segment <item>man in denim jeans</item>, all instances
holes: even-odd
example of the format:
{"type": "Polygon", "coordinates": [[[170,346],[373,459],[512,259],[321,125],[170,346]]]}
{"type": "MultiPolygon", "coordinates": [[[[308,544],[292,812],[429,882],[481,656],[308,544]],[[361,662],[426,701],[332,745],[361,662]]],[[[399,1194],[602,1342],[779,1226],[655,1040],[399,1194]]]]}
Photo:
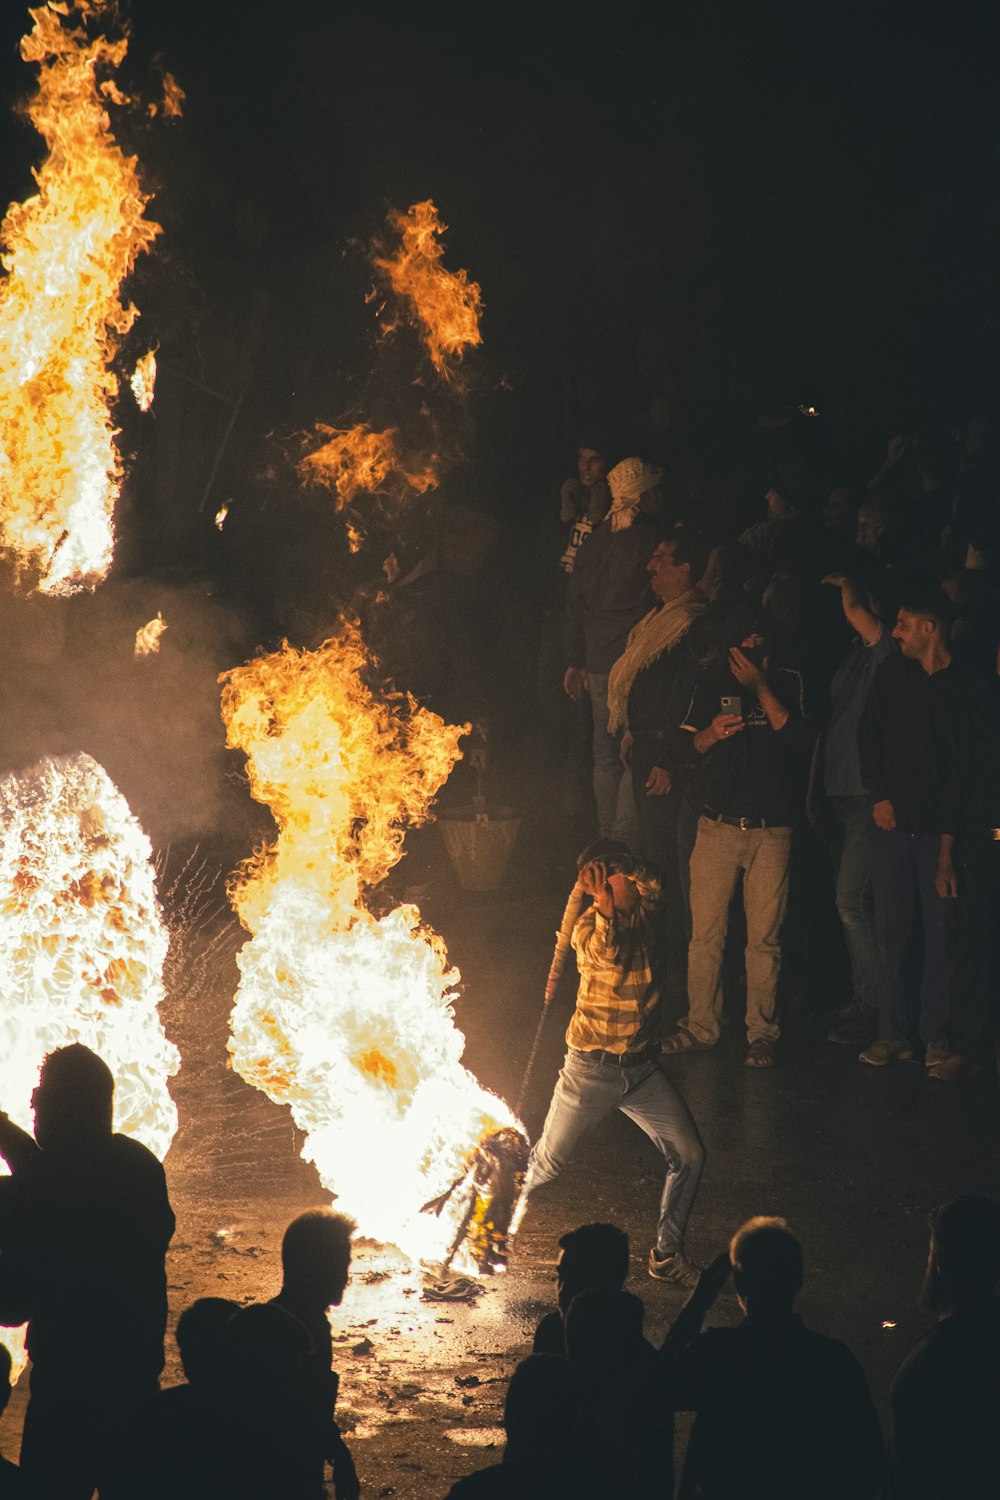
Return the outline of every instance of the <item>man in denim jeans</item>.
{"type": "Polygon", "coordinates": [[[770,665],[765,638],[754,623],[744,620],[733,625],[738,644],[729,649],[727,672],[708,674],[696,685],[683,726],[692,734],[703,806],[691,866],[692,937],[688,956],[688,1014],[662,1047],[666,1054],[709,1048],[719,1042],[722,1001],[721,975],[730,904],[741,870],[747,930],[746,952],[748,1067],[771,1067],[780,1030],[775,1007],[781,960],[780,932],[787,905],[791,836],[815,731],[804,711],[802,678],[798,672],[770,665]]]}
{"type": "Polygon", "coordinates": [[[660,1070],[659,1055],[661,983],[658,947],[660,886],[656,875],[636,863],[626,845],[604,839],[583,852],[578,860],[578,888],[593,901],[578,919],[571,935],[581,975],[576,1007],[567,1032],[567,1052],[539,1141],[532,1149],[524,1190],[525,1198],[536,1187],[557,1177],[584,1136],[617,1108],[636,1122],[666,1159],[667,1173],[660,1203],[656,1242],[649,1254],[648,1271],[656,1279],[692,1287],[699,1271],[684,1255],[685,1230],[702,1174],[705,1153],[699,1132],[683,1098],[660,1070]]]}
{"type": "Polygon", "coordinates": [[[857,635],[831,684],[831,713],[823,750],[823,787],[842,830],[834,895],[849,955],[852,980],[852,998],[835,1012],[827,1040],[844,1044],[865,1045],[872,1040],[878,1024],[878,965],[872,873],[872,833],[871,802],[862,779],[858,748],[858,728],[878,665],[893,651],[892,637],[861,590],[844,574],[831,574],[822,581],[840,588],[843,612],[857,635]]]}

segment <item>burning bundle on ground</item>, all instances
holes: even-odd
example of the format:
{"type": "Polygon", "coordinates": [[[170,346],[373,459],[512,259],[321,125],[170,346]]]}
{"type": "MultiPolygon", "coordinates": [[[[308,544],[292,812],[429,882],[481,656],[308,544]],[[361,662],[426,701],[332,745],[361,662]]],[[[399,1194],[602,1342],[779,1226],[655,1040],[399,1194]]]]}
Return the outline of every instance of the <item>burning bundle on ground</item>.
{"type": "MultiPolygon", "coordinates": [[[[139,184],[135,158],[124,155],[113,134],[106,104],[124,102],[112,78],[126,54],[127,41],[94,34],[96,26],[116,23],[113,0],[74,0],[67,4],[48,3],[30,12],[34,25],[20,45],[24,60],[39,66],[38,88],[27,109],[30,119],[47,144],[47,155],[35,174],[37,193],[9,207],[0,232],[4,278],[0,283],[0,543],[14,560],[20,575],[46,593],[67,594],[95,586],[109,571],[113,549],[113,515],[123,473],[111,413],[120,386],[111,362],[138,313],[121,298],[120,286],[160,230],[143,215],[149,199],[139,184]]],[[[137,397],[145,410],[152,396],[153,361],[147,356],[138,373],[137,397]]]]}
{"type": "Polygon", "coordinates": [[[451,726],[401,695],[387,696],[373,684],[374,667],[356,625],[344,620],[335,636],[313,652],[288,646],[224,675],[222,705],[229,746],[245,751],[252,795],[270,808],[279,829],[276,840],[249,859],[232,882],[231,899],[251,937],[238,956],[241,979],[231,1020],[230,1049],[236,1071],[279,1103],[286,1103],[306,1137],[303,1153],[367,1236],[396,1245],[410,1256],[438,1261],[449,1252],[466,1210],[466,1194],[446,1191],[464,1178],[481,1142],[518,1122],[504,1103],[483,1089],[461,1063],[464,1041],[451,1012],[456,974],[440,937],[423,925],[417,907],[405,904],[377,918],[364,902],[400,857],[406,828],[422,821],[457,758],[462,726],[451,726]],[[421,1211],[439,1194],[438,1214],[421,1211]]]}
{"type": "Polygon", "coordinates": [[[45,759],[28,772],[0,779],[0,1088],[0,1104],[22,1128],[32,1129],[31,1096],[44,1055],[56,1047],[79,1041],[99,1054],[115,1074],[115,1129],[134,1136],[163,1158],[177,1127],[177,1112],[166,1084],[181,1066],[179,1052],[165,1036],[158,1013],[168,939],[157,900],[150,844],[121,794],[97,762],[83,754],[45,759]]]}

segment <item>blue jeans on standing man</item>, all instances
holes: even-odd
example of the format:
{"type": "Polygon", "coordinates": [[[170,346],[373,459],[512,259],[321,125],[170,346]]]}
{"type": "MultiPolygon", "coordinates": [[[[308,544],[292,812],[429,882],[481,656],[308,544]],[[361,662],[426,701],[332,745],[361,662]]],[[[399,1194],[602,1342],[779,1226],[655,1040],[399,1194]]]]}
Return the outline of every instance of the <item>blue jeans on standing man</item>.
{"type": "Polygon", "coordinates": [[[864,796],[833,796],[830,800],[841,827],[842,839],[836,879],[835,899],[848,951],[852,973],[853,999],[876,1009],[878,1002],[878,959],[872,868],[872,843],[874,831],[870,799],[864,796]]]}
{"type": "Polygon", "coordinates": [[[938,834],[911,834],[899,829],[883,830],[873,826],[872,839],[875,909],[880,964],[879,1029],[882,1038],[900,1041],[912,1040],[916,1029],[924,1044],[941,1040],[950,1019],[951,942],[952,912],[956,904],[942,899],[934,888],[940,842],[938,834]],[[907,958],[916,937],[916,910],[918,899],[923,927],[923,962],[919,990],[919,1017],[915,1028],[907,996],[907,958]]]}
{"type": "Polygon", "coordinates": [[[683,1098],[665,1076],[655,1055],[644,1061],[612,1061],[607,1053],[568,1048],[540,1138],[531,1152],[524,1190],[526,1195],[539,1185],[554,1179],[568,1165],[580,1140],[617,1108],[638,1124],[667,1161],[667,1173],[660,1204],[656,1238],[656,1254],[669,1257],[682,1250],[686,1227],[704,1166],[705,1150],[697,1127],[683,1098]]]}

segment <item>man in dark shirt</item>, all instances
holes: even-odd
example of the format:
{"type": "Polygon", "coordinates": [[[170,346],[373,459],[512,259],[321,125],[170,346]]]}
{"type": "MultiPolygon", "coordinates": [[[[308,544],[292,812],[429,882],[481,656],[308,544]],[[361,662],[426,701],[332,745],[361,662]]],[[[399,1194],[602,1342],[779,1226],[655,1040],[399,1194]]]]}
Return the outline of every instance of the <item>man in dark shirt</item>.
{"type": "Polygon", "coordinates": [[[35,1139],[0,1114],[0,1151],[11,1168],[0,1210],[0,1322],[10,1327],[28,1321],[27,1348],[32,1361],[31,1392],[22,1441],[21,1466],[37,1492],[48,1500],[88,1500],[106,1472],[118,1437],[136,1408],[158,1389],[167,1308],[164,1260],[174,1226],[162,1165],[140,1142],[112,1132],[113,1076],[103,1061],[87,1048],[75,1043],[47,1055],[33,1099],[35,1139]]]}
{"type": "Polygon", "coordinates": [[[901,649],[879,666],[861,721],[858,740],[862,780],[873,803],[873,884],[880,965],[878,1039],[860,1054],[860,1061],[875,1066],[914,1058],[914,1028],[907,995],[907,967],[915,936],[915,908],[919,899],[923,931],[923,959],[917,1027],[928,1067],[947,1054],[946,1030],[950,1014],[949,975],[951,956],[951,893],[947,870],[939,871],[942,833],[955,832],[944,827],[944,794],[948,771],[949,750],[936,700],[947,692],[948,675],[960,676],[962,669],[954,665],[949,643],[950,607],[944,595],[937,591],[926,595],[910,594],[899,609],[893,635],[901,649]]]}
{"type": "Polygon", "coordinates": [[[990,1198],[967,1196],[939,1208],[932,1217],[929,1255],[924,1287],[924,1304],[940,1318],[919,1343],[898,1371],[891,1392],[891,1425],[889,1446],[890,1494],[893,1500],[939,1500],[950,1495],[963,1500],[994,1500],[1000,1491],[1000,1304],[994,1294],[1000,1271],[1000,1204],[990,1198]]]}
{"type": "Polygon", "coordinates": [[[746,944],[748,1067],[771,1067],[780,1030],[776,1012],[777,986],[781,962],[780,932],[787,905],[791,837],[815,730],[805,714],[801,674],[769,663],[765,638],[756,627],[739,627],[739,643],[729,650],[727,671],[707,674],[697,683],[682,726],[692,734],[694,750],[701,760],[696,772],[703,804],[691,866],[692,937],[688,957],[688,1013],[674,1034],[663,1041],[663,1052],[673,1053],[714,1046],[720,1036],[722,962],[731,900],[741,869],[747,928],[746,944]]]}
{"type": "Polygon", "coordinates": [[[793,1307],[803,1280],[802,1247],[780,1218],[750,1219],[734,1236],[730,1250],[735,1288],[746,1316],[736,1328],[712,1328],[697,1336],[676,1358],[676,1408],[696,1412],[681,1483],[681,1500],[841,1500],[870,1500],[880,1493],[884,1469],[881,1432],[864,1373],[846,1345],[807,1329],[793,1307]]]}
{"type": "Polygon", "coordinates": [[[584,1225],[563,1235],[559,1241],[560,1254],[557,1266],[557,1292],[558,1310],[545,1314],[535,1330],[533,1353],[566,1355],[565,1317],[573,1298],[587,1291],[617,1292],[622,1290],[629,1271],[629,1240],[627,1234],[616,1226],[602,1223],[584,1225]]]}

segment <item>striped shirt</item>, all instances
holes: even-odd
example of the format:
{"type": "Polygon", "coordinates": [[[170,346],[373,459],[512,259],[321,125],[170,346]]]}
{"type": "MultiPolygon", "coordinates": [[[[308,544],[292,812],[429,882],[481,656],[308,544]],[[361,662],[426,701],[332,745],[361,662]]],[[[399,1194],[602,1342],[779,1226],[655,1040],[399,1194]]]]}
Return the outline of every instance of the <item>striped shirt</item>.
{"type": "Polygon", "coordinates": [[[659,1041],[661,989],[658,968],[660,881],[651,870],[637,868],[633,877],[641,900],[632,913],[615,912],[612,918],[605,918],[593,904],[577,920],[572,935],[580,976],[576,1007],[565,1036],[569,1046],[580,1051],[601,1050],[618,1054],[639,1051],[659,1041]]]}

